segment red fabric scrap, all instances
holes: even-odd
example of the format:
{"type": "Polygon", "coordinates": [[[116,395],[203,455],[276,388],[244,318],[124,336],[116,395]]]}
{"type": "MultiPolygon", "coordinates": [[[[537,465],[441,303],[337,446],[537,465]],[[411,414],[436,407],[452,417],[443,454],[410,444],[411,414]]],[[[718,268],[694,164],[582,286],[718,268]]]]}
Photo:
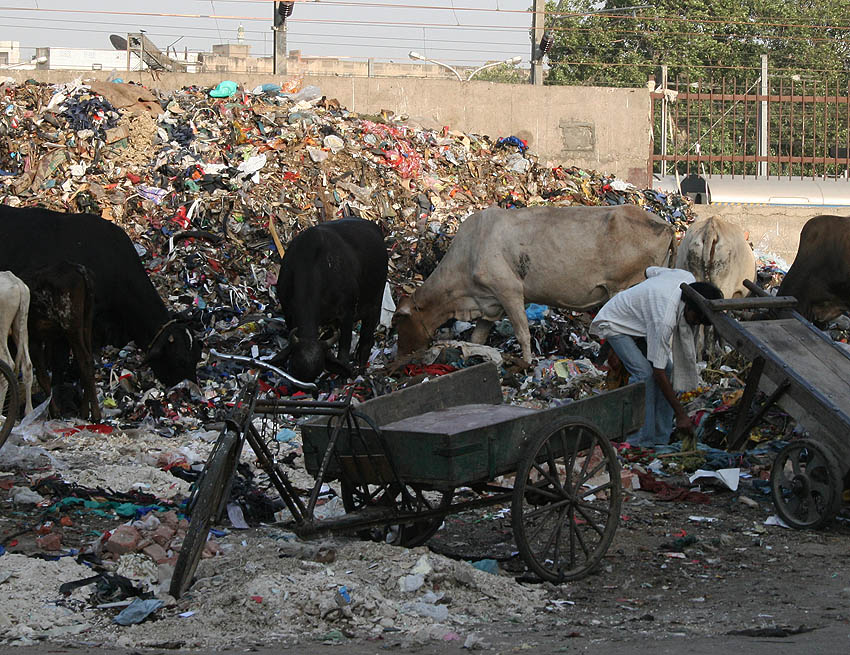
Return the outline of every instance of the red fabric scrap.
{"type": "Polygon", "coordinates": [[[448,374],[458,369],[453,366],[445,364],[433,364],[429,365],[409,364],[403,368],[405,376],[411,377],[422,374],[436,376],[448,374]]]}
{"type": "Polygon", "coordinates": [[[107,435],[113,433],[113,427],[105,424],[88,424],[84,425],[78,425],[73,427],[56,430],[57,433],[67,437],[83,431],[93,432],[107,435]]]}
{"type": "Polygon", "coordinates": [[[689,502],[699,504],[706,504],[710,503],[710,497],[704,493],[691,491],[683,487],[677,487],[658,480],[651,473],[645,473],[637,472],[640,482],[640,486],[641,490],[657,494],[657,499],[661,501],[670,501],[689,502]]]}

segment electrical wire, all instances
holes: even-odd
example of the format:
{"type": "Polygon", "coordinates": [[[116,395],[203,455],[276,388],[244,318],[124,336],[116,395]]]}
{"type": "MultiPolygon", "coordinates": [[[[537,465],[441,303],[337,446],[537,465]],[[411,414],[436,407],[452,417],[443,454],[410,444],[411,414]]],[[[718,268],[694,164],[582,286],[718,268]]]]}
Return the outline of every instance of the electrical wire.
{"type": "MultiPolygon", "coordinates": [[[[850,25],[834,25],[773,22],[762,22],[674,16],[655,16],[624,14],[595,14],[591,12],[543,12],[549,15],[555,15],[577,17],[590,17],[606,19],[626,19],[647,22],[679,22],[703,24],[736,25],[744,25],[750,27],[779,27],[818,30],[830,30],[850,31],[850,25]]],[[[23,7],[0,7],[0,10],[22,12],[35,12],[118,15],[125,16],[142,16],[176,18],[197,18],[258,21],[269,22],[269,17],[228,15],[102,10],[64,9],[23,7]]],[[[332,23],[341,24],[403,26],[442,28],[528,30],[528,26],[480,25],[453,25],[449,23],[424,23],[420,21],[378,21],[364,20],[314,19],[291,17],[287,22],[300,23],[332,23]]],[[[372,3],[395,8],[420,8],[425,6],[372,3]]],[[[326,4],[342,4],[341,0],[329,0],[326,4]]],[[[553,25],[547,29],[555,30],[566,29],[553,25]]],[[[450,11],[451,7],[438,7],[450,11]]],[[[365,5],[365,3],[349,3],[357,5],[365,5]]],[[[520,10],[499,10],[503,12],[520,10]]]]}

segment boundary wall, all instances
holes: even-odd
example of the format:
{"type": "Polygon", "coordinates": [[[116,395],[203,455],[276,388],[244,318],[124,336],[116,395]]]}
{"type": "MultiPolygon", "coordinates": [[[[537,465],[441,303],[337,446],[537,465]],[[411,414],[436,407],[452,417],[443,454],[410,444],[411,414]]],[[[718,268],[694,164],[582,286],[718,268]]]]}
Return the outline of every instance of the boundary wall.
{"type": "MultiPolygon", "coordinates": [[[[649,186],[647,167],[651,131],[649,90],[645,88],[615,88],[521,85],[434,79],[341,77],[304,76],[303,85],[317,85],[328,98],[337,98],[343,107],[355,112],[373,114],[387,109],[429,128],[443,128],[485,134],[494,138],[515,135],[527,141],[531,151],[539,156],[540,161],[611,173],[642,188],[649,186]]],[[[191,74],[161,73],[155,79],[148,73],[116,72],[126,80],[140,81],[150,88],[168,90],[189,86],[213,87],[224,79],[231,79],[250,89],[267,82],[281,83],[284,78],[268,74],[191,74]]],[[[107,80],[110,71],[9,70],[0,72],[20,81],[27,79],[53,83],[69,81],[77,78],[107,80]]]]}
{"type": "Polygon", "coordinates": [[[815,216],[822,214],[830,214],[850,217],[850,207],[802,207],[758,205],[723,206],[695,205],[693,210],[699,219],[716,216],[741,226],[756,250],[781,259],[788,266],[792,265],[798,249],[800,232],[807,221],[815,216]]]}

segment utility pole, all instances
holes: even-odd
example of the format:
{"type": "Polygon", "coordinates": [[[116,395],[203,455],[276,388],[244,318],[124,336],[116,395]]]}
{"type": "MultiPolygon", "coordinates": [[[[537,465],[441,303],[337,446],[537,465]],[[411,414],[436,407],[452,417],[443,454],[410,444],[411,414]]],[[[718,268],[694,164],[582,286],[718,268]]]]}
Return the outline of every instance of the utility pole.
{"type": "Polygon", "coordinates": [[[287,66],[286,62],[287,56],[287,34],[286,17],[292,13],[292,2],[276,2],[273,2],[273,21],[274,41],[273,74],[285,74],[287,66]]]}
{"type": "Polygon", "coordinates": [[[540,49],[540,44],[543,36],[545,25],[545,0],[534,0],[532,28],[531,69],[531,83],[535,85],[543,85],[543,54],[540,49]]]}
{"type": "MultiPolygon", "coordinates": [[[[758,123],[759,134],[758,147],[758,156],[766,158],[768,155],[768,132],[769,128],[768,105],[767,99],[759,102],[758,123]]],[[[767,97],[769,88],[768,81],[768,56],[764,53],[761,57],[761,65],[760,96],[767,97]]],[[[768,161],[758,161],[757,172],[759,177],[768,177],[768,161]]]]}

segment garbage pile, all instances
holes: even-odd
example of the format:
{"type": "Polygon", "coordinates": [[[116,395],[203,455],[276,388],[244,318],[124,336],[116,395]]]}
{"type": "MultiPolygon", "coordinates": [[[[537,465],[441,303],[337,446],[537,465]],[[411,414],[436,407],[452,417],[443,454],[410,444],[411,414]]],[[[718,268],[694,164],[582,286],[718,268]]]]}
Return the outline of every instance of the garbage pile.
{"type": "MultiPolygon", "coordinates": [[[[286,342],[281,323],[269,315],[278,308],[273,289],[281,253],[296,231],[323,220],[356,215],[377,222],[385,232],[390,254],[390,281],[394,296],[409,293],[435,268],[464,217],[486,206],[640,204],[684,230],[693,217],[686,198],[635,187],[615,178],[575,168],[543,166],[516,136],[497,139],[455,131],[426,129],[388,111],[372,116],[350,112],[312,86],[299,89],[297,79],[281,88],[271,83],[248,91],[225,83],[211,91],[192,86],[167,94],[132,84],[75,82],[57,85],[6,82],[0,86],[3,107],[0,134],[6,145],[0,154],[0,202],[15,206],[37,205],[64,212],[90,212],[120,224],[132,238],[155,285],[172,309],[193,311],[209,346],[232,352],[276,353],[286,342]]],[[[235,391],[234,379],[219,368],[201,367],[202,395],[189,388],[162,395],[132,349],[107,350],[101,376],[102,401],[112,418],[131,425],[147,418],[161,419],[162,429],[191,428],[213,418],[210,403],[235,391]]],[[[580,336],[571,326],[575,317],[548,310],[549,324],[537,323],[542,348],[563,355],[580,336]]],[[[379,339],[374,365],[387,363],[391,344],[379,339]]],[[[510,323],[505,323],[500,345],[511,347],[510,323]]]]}

